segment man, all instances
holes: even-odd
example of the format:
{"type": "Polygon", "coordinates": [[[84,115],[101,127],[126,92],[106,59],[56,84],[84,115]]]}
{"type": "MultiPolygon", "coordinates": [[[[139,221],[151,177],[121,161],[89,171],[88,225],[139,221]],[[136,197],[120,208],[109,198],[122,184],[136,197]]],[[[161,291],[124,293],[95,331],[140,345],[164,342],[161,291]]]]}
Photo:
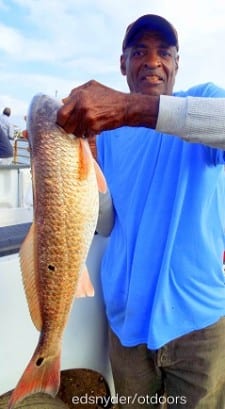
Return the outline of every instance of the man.
{"type": "MultiPolygon", "coordinates": [[[[125,35],[120,63],[122,74],[126,76],[130,94],[119,92],[92,81],[73,90],[58,113],[58,122],[68,132],[88,137],[98,134],[97,141],[98,158],[107,180],[114,207],[114,222],[102,266],[102,283],[107,315],[110,328],[110,356],[119,406],[124,408],[153,407],[158,408],[165,404],[170,408],[207,409],[225,409],[225,291],[222,258],[224,248],[225,200],[224,168],[225,158],[225,91],[210,83],[196,86],[186,92],[172,93],[179,63],[177,31],[166,19],[155,15],[144,15],[128,27],[125,35]]],[[[107,211],[111,217],[109,205],[107,211]]]]}
{"type": "Polygon", "coordinates": [[[12,125],[9,120],[9,116],[11,115],[11,109],[7,107],[5,107],[0,117],[0,163],[4,164],[8,164],[11,163],[13,156],[13,148],[10,142],[9,141],[14,139],[13,134],[13,129],[12,125]]]}

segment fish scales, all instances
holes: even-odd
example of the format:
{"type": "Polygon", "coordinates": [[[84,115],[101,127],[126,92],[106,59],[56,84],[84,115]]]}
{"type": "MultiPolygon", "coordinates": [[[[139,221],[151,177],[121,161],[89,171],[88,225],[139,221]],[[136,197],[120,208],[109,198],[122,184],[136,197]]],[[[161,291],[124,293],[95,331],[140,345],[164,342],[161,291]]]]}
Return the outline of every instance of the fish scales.
{"type": "MultiPolygon", "coordinates": [[[[82,180],[82,175],[80,155],[80,139],[73,139],[56,126],[52,129],[53,118],[49,116],[50,112],[47,104],[44,105],[43,120],[47,121],[46,129],[31,118],[31,124],[28,130],[34,136],[31,147],[35,178],[35,188],[37,200],[35,200],[35,216],[34,220],[37,226],[37,235],[39,239],[37,250],[40,275],[40,297],[46,301],[42,305],[42,311],[43,321],[48,323],[48,330],[52,330],[50,322],[56,332],[60,332],[65,325],[64,317],[71,305],[71,301],[74,296],[76,284],[89,248],[96,224],[98,209],[98,195],[96,179],[93,166],[86,179],[82,180]],[[58,295],[53,300],[51,296],[53,292],[58,295]],[[52,315],[54,319],[49,319],[52,315]]],[[[49,335],[46,330],[45,337],[49,335]]],[[[54,351],[55,345],[52,341],[54,351]]]]}
{"type": "MultiPolygon", "coordinates": [[[[28,131],[31,154],[34,206],[34,221],[21,249],[21,267],[23,274],[24,287],[32,319],[35,325],[40,331],[40,338],[34,354],[11,397],[9,408],[13,408],[17,402],[29,394],[41,391],[55,396],[59,387],[60,355],[63,332],[65,328],[79,281],[85,271],[85,262],[95,229],[98,215],[99,196],[94,163],[88,145],[86,141],[67,134],[56,124],[57,109],[61,106],[59,102],[43,94],[34,97],[31,103],[28,118],[28,131]]],[[[90,289],[85,289],[86,295],[90,289]]]]}

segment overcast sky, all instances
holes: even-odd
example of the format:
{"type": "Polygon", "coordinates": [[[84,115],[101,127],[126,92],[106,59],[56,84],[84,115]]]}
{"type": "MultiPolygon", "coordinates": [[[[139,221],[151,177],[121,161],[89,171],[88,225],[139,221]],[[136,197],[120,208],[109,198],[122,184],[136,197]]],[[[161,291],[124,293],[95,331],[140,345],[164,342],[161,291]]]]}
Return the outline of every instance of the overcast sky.
{"type": "Polygon", "coordinates": [[[0,111],[6,106],[12,107],[12,121],[20,127],[25,125],[23,119],[33,95],[39,92],[43,92],[61,98],[67,95],[72,88],[91,79],[95,79],[111,87],[121,90],[128,91],[125,79],[120,73],[119,66],[122,39],[127,25],[143,14],[150,13],[160,14],[170,20],[178,30],[180,47],[180,66],[175,89],[185,89],[196,84],[211,81],[225,88],[225,0],[191,0],[187,1],[179,0],[127,0],[0,0],[0,111]]]}

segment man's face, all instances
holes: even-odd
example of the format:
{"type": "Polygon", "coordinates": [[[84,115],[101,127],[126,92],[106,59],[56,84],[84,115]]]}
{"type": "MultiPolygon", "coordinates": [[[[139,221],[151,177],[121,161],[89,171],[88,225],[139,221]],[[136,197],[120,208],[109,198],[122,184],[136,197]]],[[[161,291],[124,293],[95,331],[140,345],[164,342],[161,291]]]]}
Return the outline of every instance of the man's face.
{"type": "Polygon", "coordinates": [[[127,82],[131,92],[141,93],[154,96],[158,96],[162,94],[166,95],[170,95],[172,94],[175,81],[175,77],[178,69],[178,63],[179,57],[175,46],[169,46],[157,33],[147,32],[135,39],[131,46],[126,49],[121,57],[121,73],[127,77],[127,82]]]}

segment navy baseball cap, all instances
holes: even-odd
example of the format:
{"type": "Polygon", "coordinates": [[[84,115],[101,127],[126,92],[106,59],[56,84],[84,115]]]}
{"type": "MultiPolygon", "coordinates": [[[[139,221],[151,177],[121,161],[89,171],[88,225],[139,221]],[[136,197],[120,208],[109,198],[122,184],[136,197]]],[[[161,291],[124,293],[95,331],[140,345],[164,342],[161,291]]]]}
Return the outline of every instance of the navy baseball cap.
{"type": "Polygon", "coordinates": [[[160,16],[152,14],[148,14],[142,16],[128,26],[125,35],[122,46],[123,51],[132,44],[132,42],[136,35],[141,31],[152,31],[162,33],[169,45],[174,46],[179,49],[177,32],[171,23],[164,18],[160,16]]]}

